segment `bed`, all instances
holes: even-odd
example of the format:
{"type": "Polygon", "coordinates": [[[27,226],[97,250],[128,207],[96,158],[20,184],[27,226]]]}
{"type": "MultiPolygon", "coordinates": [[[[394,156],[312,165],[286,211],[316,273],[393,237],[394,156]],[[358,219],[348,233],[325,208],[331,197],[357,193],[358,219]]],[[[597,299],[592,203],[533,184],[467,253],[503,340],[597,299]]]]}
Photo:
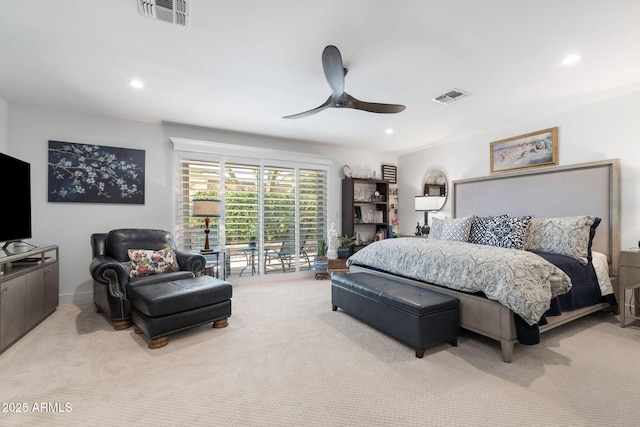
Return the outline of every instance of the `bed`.
{"type": "MultiPolygon", "coordinates": [[[[612,283],[612,289],[616,289],[619,253],[619,212],[620,204],[619,181],[619,159],[565,166],[535,169],[486,177],[452,181],[452,219],[461,219],[474,216],[481,217],[503,216],[518,217],[530,216],[537,219],[587,216],[600,219],[591,246],[592,251],[605,265],[612,283]]],[[[429,281],[407,273],[408,268],[395,271],[380,264],[359,262],[357,252],[349,261],[351,271],[365,271],[371,274],[382,275],[435,290],[460,299],[460,326],[500,342],[503,361],[512,362],[514,344],[518,342],[532,344],[528,334],[530,323],[522,327],[522,317],[504,304],[467,289],[463,291],[436,285],[429,281]]],[[[561,298],[564,305],[577,292],[577,288],[568,291],[558,290],[550,304],[551,310],[546,312],[534,327],[536,335],[599,310],[611,308],[612,299],[603,298],[553,312],[561,298]]],[[[468,243],[462,245],[481,246],[468,243]]],[[[416,241],[424,239],[407,238],[416,241]]],[[[550,287],[554,284],[550,283],[544,286],[550,287]]]]}

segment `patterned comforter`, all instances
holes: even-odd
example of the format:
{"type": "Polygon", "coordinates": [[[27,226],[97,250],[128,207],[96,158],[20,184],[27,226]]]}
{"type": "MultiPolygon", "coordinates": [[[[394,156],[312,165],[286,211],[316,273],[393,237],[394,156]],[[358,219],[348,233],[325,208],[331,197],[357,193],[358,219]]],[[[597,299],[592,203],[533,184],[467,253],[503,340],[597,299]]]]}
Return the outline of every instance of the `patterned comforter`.
{"type": "Polygon", "coordinates": [[[561,270],[541,257],[531,252],[467,243],[418,238],[393,238],[372,243],[357,252],[348,259],[348,265],[359,265],[368,266],[402,276],[465,292],[483,292],[486,297],[501,303],[522,317],[528,324],[533,325],[537,323],[550,306],[551,299],[569,291],[572,285],[569,277],[561,270]]]}

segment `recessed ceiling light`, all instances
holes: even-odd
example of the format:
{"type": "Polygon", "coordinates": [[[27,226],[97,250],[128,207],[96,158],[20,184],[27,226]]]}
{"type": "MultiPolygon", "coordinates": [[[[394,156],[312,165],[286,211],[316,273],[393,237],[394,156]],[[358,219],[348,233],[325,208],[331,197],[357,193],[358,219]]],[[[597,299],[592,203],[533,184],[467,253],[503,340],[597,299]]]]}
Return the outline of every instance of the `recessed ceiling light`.
{"type": "Polygon", "coordinates": [[[387,128],[385,131],[386,134],[389,135],[393,134],[394,132],[395,131],[391,128],[387,128]]]}
{"type": "Polygon", "coordinates": [[[144,86],[143,82],[137,79],[131,79],[133,80],[129,80],[129,83],[132,87],[137,88],[143,88],[144,86]]]}
{"type": "Polygon", "coordinates": [[[562,62],[563,65],[569,65],[573,64],[577,62],[581,59],[580,55],[574,54],[572,54],[565,57],[562,62]]]}

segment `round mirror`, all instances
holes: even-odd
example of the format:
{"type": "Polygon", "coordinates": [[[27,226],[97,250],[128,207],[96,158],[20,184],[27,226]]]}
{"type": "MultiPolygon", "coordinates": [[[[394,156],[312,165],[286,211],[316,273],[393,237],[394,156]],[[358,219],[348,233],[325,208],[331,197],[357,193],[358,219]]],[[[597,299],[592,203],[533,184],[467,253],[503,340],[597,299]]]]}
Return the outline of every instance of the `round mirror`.
{"type": "Polygon", "coordinates": [[[448,192],[447,185],[447,180],[443,172],[439,170],[434,170],[427,173],[427,174],[423,180],[422,189],[422,193],[424,196],[435,197],[439,197],[440,201],[438,210],[442,209],[446,201],[448,192]]]}

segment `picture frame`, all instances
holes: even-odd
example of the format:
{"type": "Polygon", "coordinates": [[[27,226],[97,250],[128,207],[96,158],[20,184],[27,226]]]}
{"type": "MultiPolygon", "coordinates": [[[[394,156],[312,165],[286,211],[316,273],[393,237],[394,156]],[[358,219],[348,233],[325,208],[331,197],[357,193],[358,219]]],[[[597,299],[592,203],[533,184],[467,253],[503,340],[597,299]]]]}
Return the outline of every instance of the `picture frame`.
{"type": "Polygon", "coordinates": [[[521,169],[553,165],[558,164],[558,127],[546,129],[490,143],[490,173],[497,173],[521,169]]]}
{"type": "Polygon", "coordinates": [[[397,166],[393,165],[383,164],[382,166],[381,164],[382,179],[384,180],[388,180],[390,184],[396,184],[397,182],[397,166]]]}
{"type": "Polygon", "coordinates": [[[425,184],[424,187],[424,195],[429,196],[433,196],[444,197],[446,194],[446,190],[444,185],[432,184],[425,184]]]}
{"type": "Polygon", "coordinates": [[[48,202],[145,204],[145,150],[48,140],[48,202]]]}

